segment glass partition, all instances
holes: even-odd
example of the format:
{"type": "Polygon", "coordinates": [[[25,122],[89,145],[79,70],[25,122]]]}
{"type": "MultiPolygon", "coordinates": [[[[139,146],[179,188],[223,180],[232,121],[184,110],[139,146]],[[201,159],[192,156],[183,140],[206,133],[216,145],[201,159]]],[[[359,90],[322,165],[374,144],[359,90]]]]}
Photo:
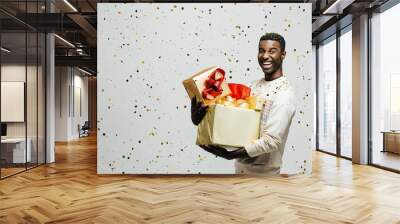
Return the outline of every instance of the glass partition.
{"type": "Polygon", "coordinates": [[[336,154],[336,36],[333,36],[319,45],[318,50],[318,106],[319,104],[318,113],[318,120],[319,118],[318,127],[318,149],[327,152],[336,154]]]}
{"type": "Polygon", "coordinates": [[[1,64],[1,107],[0,105],[1,115],[2,134],[1,141],[1,174],[3,178],[25,170],[26,168],[26,162],[31,162],[31,151],[26,150],[27,145],[26,138],[26,81],[27,67],[26,62],[27,58],[26,37],[26,32],[20,32],[16,33],[1,33],[1,45],[2,49],[1,64]]]}
{"type": "MultiPolygon", "coordinates": [[[[1,48],[0,65],[0,94],[1,92],[0,103],[1,140],[0,149],[0,179],[4,178],[37,166],[41,164],[45,163],[45,74],[45,64],[46,56],[45,47],[46,43],[45,34],[26,24],[16,19],[11,15],[0,11],[0,44],[1,48]]],[[[0,7],[7,10],[13,10],[17,16],[23,16],[25,12],[32,13],[44,13],[44,1],[0,1],[0,7]]]]}
{"type": "Polygon", "coordinates": [[[352,34],[351,25],[342,31],[340,38],[340,98],[340,155],[349,158],[353,157],[352,156],[352,34]]]}
{"type": "Polygon", "coordinates": [[[38,65],[37,67],[38,59],[38,51],[37,47],[38,43],[38,36],[36,32],[28,32],[27,35],[27,82],[26,80],[27,88],[27,97],[26,101],[27,107],[26,106],[27,114],[27,151],[30,151],[30,160],[27,164],[27,168],[33,167],[37,165],[38,155],[37,151],[38,149],[38,143],[37,139],[38,129],[38,112],[38,100],[37,102],[38,94],[37,82],[38,76],[38,65]]]}
{"type": "Polygon", "coordinates": [[[372,150],[371,159],[372,164],[395,170],[400,171],[400,103],[399,99],[400,93],[400,64],[398,61],[398,53],[400,49],[398,42],[400,38],[400,34],[396,28],[400,19],[400,3],[393,7],[379,14],[375,14],[371,19],[371,32],[372,36],[371,57],[371,65],[372,69],[371,76],[371,112],[370,110],[372,150]]]}

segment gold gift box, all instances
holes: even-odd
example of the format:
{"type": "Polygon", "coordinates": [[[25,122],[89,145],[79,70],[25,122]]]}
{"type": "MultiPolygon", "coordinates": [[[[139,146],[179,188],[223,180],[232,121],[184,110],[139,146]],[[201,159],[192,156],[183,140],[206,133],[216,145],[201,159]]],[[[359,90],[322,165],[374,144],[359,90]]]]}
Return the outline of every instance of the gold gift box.
{"type": "Polygon", "coordinates": [[[259,138],[259,129],[261,112],[257,110],[249,109],[233,106],[221,104],[216,104],[209,106],[207,113],[198,126],[196,145],[214,145],[238,147],[243,147],[248,144],[259,138]]]}
{"type": "Polygon", "coordinates": [[[191,100],[195,95],[198,102],[204,102],[204,104],[209,105],[215,104],[215,101],[222,97],[232,94],[227,83],[225,79],[221,85],[222,90],[223,90],[221,95],[212,100],[204,99],[202,95],[202,92],[205,88],[205,82],[208,78],[211,73],[220,67],[216,66],[212,66],[212,67],[207,68],[200,71],[183,81],[184,88],[185,88],[191,100]]]}

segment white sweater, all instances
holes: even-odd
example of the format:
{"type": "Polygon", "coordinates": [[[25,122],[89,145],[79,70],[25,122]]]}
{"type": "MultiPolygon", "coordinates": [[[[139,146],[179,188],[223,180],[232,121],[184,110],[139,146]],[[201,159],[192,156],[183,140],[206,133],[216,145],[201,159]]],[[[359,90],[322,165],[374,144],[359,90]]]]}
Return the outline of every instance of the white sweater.
{"type": "Polygon", "coordinates": [[[296,109],[295,94],[293,89],[285,76],[283,76],[271,81],[265,81],[265,79],[256,80],[250,85],[253,94],[265,99],[266,103],[262,111],[260,125],[260,138],[256,140],[249,145],[245,146],[245,149],[251,158],[241,159],[237,159],[235,163],[236,173],[260,174],[265,175],[279,175],[286,141],[291,123],[296,109]]]}

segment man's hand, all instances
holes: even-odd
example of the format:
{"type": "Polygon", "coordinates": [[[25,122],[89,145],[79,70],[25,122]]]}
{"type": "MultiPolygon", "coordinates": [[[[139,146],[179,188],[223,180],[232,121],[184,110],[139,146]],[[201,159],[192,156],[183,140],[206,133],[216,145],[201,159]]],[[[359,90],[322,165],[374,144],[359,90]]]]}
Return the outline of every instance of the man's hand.
{"type": "Polygon", "coordinates": [[[201,102],[197,102],[195,95],[191,100],[191,118],[192,122],[194,125],[198,125],[202,120],[206,114],[208,107],[201,102]]]}
{"type": "Polygon", "coordinates": [[[230,160],[238,158],[249,158],[249,156],[244,148],[240,148],[237,150],[233,151],[229,151],[226,149],[222,147],[209,145],[200,145],[200,147],[209,152],[217,156],[230,160]]]}

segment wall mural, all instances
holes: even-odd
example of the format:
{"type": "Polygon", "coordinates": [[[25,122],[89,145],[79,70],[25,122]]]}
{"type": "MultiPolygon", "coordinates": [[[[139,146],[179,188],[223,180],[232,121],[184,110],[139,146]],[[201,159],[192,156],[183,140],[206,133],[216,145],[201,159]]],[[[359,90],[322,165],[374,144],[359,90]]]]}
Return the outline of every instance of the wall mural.
{"type": "Polygon", "coordinates": [[[147,3],[113,4],[98,4],[98,174],[235,174],[234,160],[225,160],[207,152],[196,145],[197,127],[192,124],[190,116],[190,100],[182,84],[183,80],[205,68],[216,65],[225,70],[226,81],[247,84],[265,77],[257,61],[259,39],[265,32],[275,32],[281,34],[286,40],[286,57],[283,63],[283,72],[295,90],[296,111],[291,124],[281,168],[282,174],[311,173],[311,159],[313,144],[313,126],[314,101],[313,89],[314,79],[311,73],[311,4],[232,3],[216,4],[184,3],[147,3]]]}

